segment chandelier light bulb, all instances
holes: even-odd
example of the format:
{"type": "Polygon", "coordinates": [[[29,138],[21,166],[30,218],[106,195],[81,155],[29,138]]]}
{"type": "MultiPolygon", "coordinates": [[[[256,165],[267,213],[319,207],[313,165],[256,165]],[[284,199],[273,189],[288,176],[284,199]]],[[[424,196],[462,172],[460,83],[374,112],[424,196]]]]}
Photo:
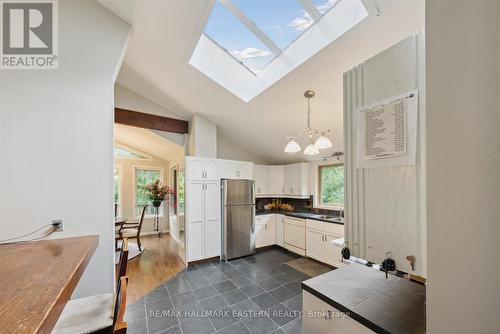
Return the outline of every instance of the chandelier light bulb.
{"type": "Polygon", "coordinates": [[[304,154],[307,155],[316,155],[320,153],[318,149],[315,145],[311,143],[304,149],[304,154]]]}
{"type": "Polygon", "coordinates": [[[326,149],[332,147],[332,143],[326,136],[322,135],[316,140],[315,145],[318,149],[326,149]]]}
{"type": "Polygon", "coordinates": [[[300,146],[297,142],[292,139],[287,143],[287,144],[284,150],[284,152],[289,153],[295,153],[301,151],[301,147],[300,146]]]}

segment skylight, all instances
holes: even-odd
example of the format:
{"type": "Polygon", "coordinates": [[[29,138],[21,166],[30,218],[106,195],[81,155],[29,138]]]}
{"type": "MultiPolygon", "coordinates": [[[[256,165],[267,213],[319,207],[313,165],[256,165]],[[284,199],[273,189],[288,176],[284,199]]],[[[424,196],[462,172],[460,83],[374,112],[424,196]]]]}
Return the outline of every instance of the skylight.
{"type": "Polygon", "coordinates": [[[314,22],[297,0],[274,1],[264,0],[232,0],[232,3],[236,6],[259,28],[282,50],[286,48],[308,28],[309,28],[314,22]]]}
{"type": "Polygon", "coordinates": [[[221,47],[234,57],[241,62],[254,73],[258,72],[268,64],[275,56],[268,47],[261,42],[230,10],[218,0],[215,5],[210,18],[205,28],[205,33],[221,47]]]}
{"type": "Polygon", "coordinates": [[[247,102],[345,33],[370,15],[379,15],[375,7],[362,0],[216,0],[209,16],[203,33],[193,53],[189,63],[209,77],[242,99],[247,102]]]}
{"type": "Polygon", "coordinates": [[[317,21],[331,8],[337,4],[340,0],[295,0],[282,0],[278,1],[262,0],[217,0],[204,30],[205,34],[254,73],[258,73],[273,59],[278,56],[291,44],[317,21]]]}

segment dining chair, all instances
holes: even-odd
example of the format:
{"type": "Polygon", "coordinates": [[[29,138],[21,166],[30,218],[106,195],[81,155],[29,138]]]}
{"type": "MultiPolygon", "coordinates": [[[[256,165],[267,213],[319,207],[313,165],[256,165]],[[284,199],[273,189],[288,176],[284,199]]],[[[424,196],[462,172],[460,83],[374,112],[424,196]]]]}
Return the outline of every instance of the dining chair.
{"type": "Polygon", "coordinates": [[[146,208],[147,210],[147,204],[142,210],[142,211],[139,223],[124,223],[120,228],[115,236],[115,240],[123,240],[124,238],[133,239],[137,239],[138,246],[140,251],[142,251],[142,248],[140,239],[140,235],[144,219],[146,208]]]}
{"type": "Polygon", "coordinates": [[[66,305],[51,334],[64,334],[103,333],[126,334],[127,330],[127,322],[123,320],[126,308],[126,300],[128,280],[127,276],[122,276],[117,285],[116,293],[111,293],[96,295],[88,297],[70,300],[66,305]]]}

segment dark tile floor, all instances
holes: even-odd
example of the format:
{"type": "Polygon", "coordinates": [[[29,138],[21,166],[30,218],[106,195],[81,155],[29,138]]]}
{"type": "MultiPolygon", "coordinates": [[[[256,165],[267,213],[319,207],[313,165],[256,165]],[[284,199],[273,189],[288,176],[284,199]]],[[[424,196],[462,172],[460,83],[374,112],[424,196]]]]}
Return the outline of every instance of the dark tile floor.
{"type": "Polygon", "coordinates": [[[258,334],[279,333],[295,334],[302,333],[302,326],[300,314],[302,307],[301,281],[311,277],[285,264],[299,257],[277,247],[258,252],[253,256],[226,262],[214,261],[190,266],[170,280],[161,285],[134,304],[128,306],[125,317],[129,324],[128,333],[163,334],[179,333],[184,334],[222,333],[226,334],[235,333],[241,334],[248,333],[258,334]]]}

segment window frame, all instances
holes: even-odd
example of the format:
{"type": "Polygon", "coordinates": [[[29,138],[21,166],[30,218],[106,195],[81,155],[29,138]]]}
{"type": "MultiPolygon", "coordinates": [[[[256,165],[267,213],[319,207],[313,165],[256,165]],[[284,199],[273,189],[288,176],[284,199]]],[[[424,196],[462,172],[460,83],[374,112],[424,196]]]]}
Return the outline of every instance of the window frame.
{"type": "Polygon", "coordinates": [[[322,209],[339,210],[343,210],[345,205],[345,168],[344,163],[341,162],[337,163],[331,163],[317,166],[316,189],[317,189],[316,194],[317,192],[315,207],[322,209]],[[322,176],[322,172],[321,174],[323,168],[334,167],[339,167],[340,165],[343,169],[344,179],[344,203],[338,203],[326,204],[322,202],[322,181],[321,183],[322,176]]]}
{"type": "MultiPolygon", "coordinates": [[[[160,173],[160,182],[164,184],[165,184],[164,178],[163,167],[153,166],[133,166],[133,207],[134,219],[140,219],[140,215],[136,215],[137,201],[137,182],[136,184],[137,178],[137,171],[139,170],[154,171],[159,171],[160,173]]],[[[164,206],[163,203],[160,207],[159,213],[159,217],[162,218],[164,217],[164,206]]],[[[153,218],[156,216],[153,214],[145,214],[144,218],[153,218]]]]}

